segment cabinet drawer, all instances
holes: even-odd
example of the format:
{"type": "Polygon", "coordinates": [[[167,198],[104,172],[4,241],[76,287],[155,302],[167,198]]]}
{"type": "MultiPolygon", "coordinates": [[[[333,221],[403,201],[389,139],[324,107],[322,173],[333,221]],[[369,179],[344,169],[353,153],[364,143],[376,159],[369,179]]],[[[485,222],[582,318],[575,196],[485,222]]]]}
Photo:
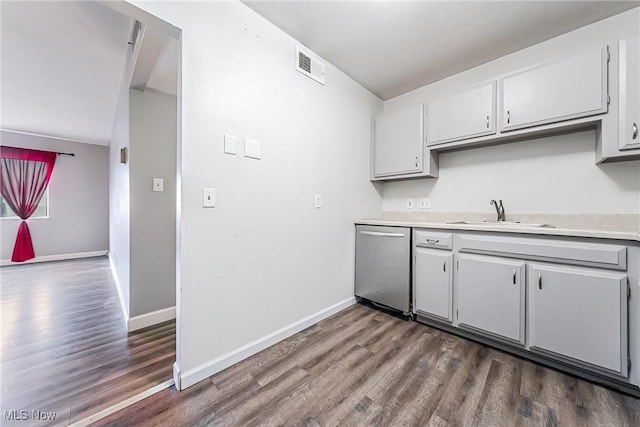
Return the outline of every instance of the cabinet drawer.
{"type": "Polygon", "coordinates": [[[567,264],[595,266],[614,269],[625,270],[627,265],[627,250],[625,246],[602,243],[595,243],[575,241],[562,241],[551,239],[481,235],[459,234],[460,252],[494,255],[499,255],[512,258],[521,258],[537,260],[562,261],[567,264]]]}
{"type": "Polygon", "coordinates": [[[418,247],[422,247],[452,250],[452,234],[450,233],[437,232],[421,230],[414,230],[414,245],[418,247]]]}

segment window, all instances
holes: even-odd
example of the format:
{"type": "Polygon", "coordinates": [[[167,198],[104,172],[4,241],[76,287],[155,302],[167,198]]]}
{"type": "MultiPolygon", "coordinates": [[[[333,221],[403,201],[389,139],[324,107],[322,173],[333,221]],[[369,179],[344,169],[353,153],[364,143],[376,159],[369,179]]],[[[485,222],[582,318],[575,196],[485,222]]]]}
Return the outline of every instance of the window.
{"type": "MultiPolygon", "coordinates": [[[[48,218],[48,197],[49,193],[48,188],[40,201],[36,210],[30,218],[48,218]]],[[[9,206],[6,202],[0,193],[0,218],[17,218],[17,216],[9,206]]]]}

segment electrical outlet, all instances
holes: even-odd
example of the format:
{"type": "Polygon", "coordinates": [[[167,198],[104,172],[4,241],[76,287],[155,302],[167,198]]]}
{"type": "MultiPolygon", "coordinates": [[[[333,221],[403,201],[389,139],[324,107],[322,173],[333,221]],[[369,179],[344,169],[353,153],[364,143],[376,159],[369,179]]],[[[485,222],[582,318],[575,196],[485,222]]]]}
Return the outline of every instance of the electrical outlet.
{"type": "Polygon", "coordinates": [[[215,208],[216,204],[216,200],[215,189],[211,188],[203,188],[203,208],[215,208]]]}
{"type": "Polygon", "coordinates": [[[322,202],[320,193],[315,196],[314,204],[315,208],[321,208],[322,206],[322,202]]]}
{"type": "Polygon", "coordinates": [[[419,204],[419,208],[422,209],[430,209],[430,199],[428,198],[424,199],[420,199],[419,204]]]}
{"type": "Polygon", "coordinates": [[[161,178],[153,178],[153,191],[156,192],[163,192],[163,179],[161,178]]]}
{"type": "Polygon", "coordinates": [[[414,200],[412,199],[407,199],[406,205],[407,209],[413,209],[414,207],[414,200]]]}

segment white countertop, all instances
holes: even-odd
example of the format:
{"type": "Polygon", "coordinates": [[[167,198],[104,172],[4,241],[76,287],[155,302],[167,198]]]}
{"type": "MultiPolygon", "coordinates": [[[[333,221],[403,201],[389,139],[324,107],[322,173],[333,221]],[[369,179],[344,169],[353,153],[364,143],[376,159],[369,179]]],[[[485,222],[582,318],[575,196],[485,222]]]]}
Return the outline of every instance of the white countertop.
{"type": "Polygon", "coordinates": [[[452,224],[451,222],[464,220],[471,221],[493,221],[486,214],[472,213],[430,213],[388,212],[383,214],[383,218],[362,219],[356,220],[354,224],[389,226],[398,226],[420,228],[511,233],[596,238],[636,241],[640,241],[640,215],[546,214],[529,214],[513,215],[507,218],[508,221],[519,221],[525,223],[539,223],[555,225],[555,228],[545,227],[532,227],[512,225],[508,226],[471,224],[452,224]]]}

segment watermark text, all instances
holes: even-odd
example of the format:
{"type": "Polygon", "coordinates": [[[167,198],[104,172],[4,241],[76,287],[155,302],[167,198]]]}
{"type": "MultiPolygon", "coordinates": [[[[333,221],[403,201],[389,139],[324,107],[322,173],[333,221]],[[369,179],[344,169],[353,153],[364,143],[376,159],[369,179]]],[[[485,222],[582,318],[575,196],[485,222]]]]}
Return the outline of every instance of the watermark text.
{"type": "Polygon", "coordinates": [[[37,409],[32,410],[20,409],[14,409],[10,410],[3,410],[3,419],[6,421],[52,421],[56,419],[57,413],[53,411],[44,411],[37,409]]]}

